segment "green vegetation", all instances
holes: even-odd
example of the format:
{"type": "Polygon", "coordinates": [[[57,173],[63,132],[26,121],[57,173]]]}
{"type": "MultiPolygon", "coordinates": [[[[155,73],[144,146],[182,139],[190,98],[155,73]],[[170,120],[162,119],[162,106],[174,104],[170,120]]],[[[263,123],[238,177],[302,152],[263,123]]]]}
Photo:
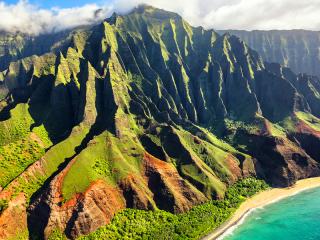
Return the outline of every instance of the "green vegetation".
{"type": "Polygon", "coordinates": [[[40,189],[43,184],[47,178],[47,177],[39,173],[37,173],[33,176],[27,176],[29,177],[28,180],[22,177],[19,178],[18,176],[17,180],[17,184],[14,188],[14,191],[12,197],[14,197],[18,195],[20,193],[24,193],[24,194],[28,202],[33,194],[39,189],[40,189]]]}
{"type": "Polygon", "coordinates": [[[53,231],[48,238],[48,240],[67,240],[67,238],[65,236],[60,230],[57,229],[53,231]]]}
{"type": "Polygon", "coordinates": [[[277,137],[286,137],[286,132],[284,128],[283,128],[278,124],[274,124],[270,123],[269,127],[270,129],[271,135],[277,137]]]}
{"type": "Polygon", "coordinates": [[[7,200],[3,199],[1,200],[0,201],[0,214],[6,209],[7,209],[9,204],[7,200]]]}
{"type": "MultiPolygon", "coordinates": [[[[181,131],[179,135],[183,137],[182,138],[186,143],[194,152],[198,156],[218,175],[220,179],[226,181],[232,174],[226,166],[225,161],[229,154],[236,151],[231,148],[233,147],[226,148],[222,148],[226,146],[226,144],[223,144],[216,138],[213,145],[208,142],[195,137],[189,133],[185,131],[181,131]],[[198,140],[201,143],[197,143],[198,140]]],[[[212,140],[213,138],[209,139],[212,140]]]]}
{"type": "Polygon", "coordinates": [[[102,136],[94,139],[86,149],[77,156],[74,163],[64,178],[62,190],[64,198],[67,200],[71,198],[75,193],[84,192],[88,188],[91,183],[100,178],[110,182],[109,177],[111,176],[110,163],[108,149],[108,147],[104,140],[106,139],[102,136]]]}
{"type": "Polygon", "coordinates": [[[42,125],[33,129],[33,132],[30,132],[30,127],[34,122],[28,110],[28,104],[18,104],[15,108],[10,111],[11,118],[0,123],[0,186],[4,187],[23,172],[26,168],[42,157],[45,153],[45,149],[52,145],[44,126],[42,125]]]}
{"type": "Polygon", "coordinates": [[[65,161],[66,158],[69,158],[75,154],[75,149],[81,142],[87,133],[87,129],[83,128],[75,128],[73,133],[65,140],[54,146],[49,150],[42,156],[43,162],[43,169],[38,169],[38,171],[29,173],[25,176],[18,176],[16,179],[17,184],[13,185],[13,193],[12,197],[14,197],[18,194],[22,192],[25,194],[27,201],[29,201],[30,197],[40,188],[48,177],[57,170],[60,164],[65,161]]]}
{"type": "Polygon", "coordinates": [[[40,157],[44,155],[44,149],[40,147],[38,143],[30,139],[24,139],[13,143],[8,144],[5,146],[0,146],[0,186],[5,187],[9,182],[15,178],[21,173],[31,164],[40,159],[40,157]]]}
{"type": "Polygon", "coordinates": [[[87,236],[80,237],[81,240],[108,239],[198,239],[216,228],[228,219],[246,198],[253,196],[255,194],[268,188],[268,185],[263,181],[252,178],[248,178],[238,182],[229,188],[227,192],[224,200],[220,200],[212,201],[202,205],[196,206],[186,213],[176,215],[163,211],[147,211],[127,209],[119,213],[115,216],[110,224],[97,230],[97,231],[87,236]]]}
{"type": "Polygon", "coordinates": [[[6,145],[7,144],[21,139],[25,137],[29,134],[29,130],[31,125],[33,122],[33,120],[30,115],[28,111],[28,105],[26,104],[18,104],[15,108],[10,111],[11,118],[5,121],[0,122],[0,146],[6,145]]]}
{"type": "Polygon", "coordinates": [[[241,129],[253,134],[258,132],[260,130],[259,126],[253,123],[249,123],[241,121],[238,121],[227,119],[224,120],[225,126],[229,131],[234,131],[240,129],[241,129]]]}
{"type": "Polygon", "coordinates": [[[19,231],[19,229],[14,237],[10,237],[6,239],[8,240],[25,240],[29,239],[29,234],[28,230],[24,230],[26,229],[19,231]]]}
{"type": "Polygon", "coordinates": [[[143,153],[143,152],[139,150],[140,146],[131,139],[124,138],[119,139],[106,132],[96,137],[91,141],[86,149],[85,149],[77,156],[75,161],[66,175],[63,182],[62,191],[65,200],[70,199],[75,193],[84,192],[89,186],[93,182],[99,179],[103,179],[111,185],[115,185],[120,180],[125,177],[130,173],[140,174],[140,163],[143,153]]]}
{"type": "Polygon", "coordinates": [[[182,166],[182,170],[184,174],[188,175],[209,188],[214,189],[218,196],[223,196],[225,189],[225,185],[221,182],[226,180],[231,174],[228,169],[224,166],[224,162],[227,157],[228,153],[204,141],[199,140],[186,131],[176,131],[182,144],[185,148],[196,161],[199,157],[203,162],[197,163],[198,166],[202,164],[201,173],[199,170],[194,164],[190,165],[186,165],[182,166]],[[195,143],[199,141],[202,143],[195,143]],[[214,173],[211,173],[213,169],[214,173]]]}
{"type": "Polygon", "coordinates": [[[42,124],[41,126],[33,128],[32,132],[36,134],[37,138],[38,136],[41,142],[42,147],[45,148],[49,148],[53,144],[50,139],[47,131],[46,130],[42,124]]]}
{"type": "Polygon", "coordinates": [[[75,128],[74,132],[65,140],[54,146],[43,156],[44,161],[45,173],[39,172],[35,174],[32,174],[32,176],[28,176],[28,181],[24,178],[18,178],[19,184],[14,188],[15,194],[20,192],[24,192],[28,200],[32,195],[32,194],[42,186],[45,181],[53,172],[57,171],[58,167],[62,163],[68,158],[69,158],[75,154],[75,148],[80,145],[81,142],[87,133],[88,130],[85,128],[75,128]]]}
{"type": "Polygon", "coordinates": [[[289,116],[282,121],[278,123],[279,126],[283,128],[288,132],[295,132],[296,128],[297,118],[292,116],[289,116]]]}
{"type": "Polygon", "coordinates": [[[320,131],[320,119],[316,117],[309,113],[303,112],[296,112],[296,116],[301,120],[303,121],[312,128],[317,131],[320,131]]]}

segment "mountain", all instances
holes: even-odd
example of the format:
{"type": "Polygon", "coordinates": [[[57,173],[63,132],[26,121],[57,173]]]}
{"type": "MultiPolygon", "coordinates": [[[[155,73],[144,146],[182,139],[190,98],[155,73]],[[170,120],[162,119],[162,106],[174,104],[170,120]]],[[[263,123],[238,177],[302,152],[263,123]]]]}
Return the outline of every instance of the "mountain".
{"type": "MultiPolygon", "coordinates": [[[[253,50],[237,37],[228,34],[220,35],[213,31],[191,26],[177,14],[143,5],[136,8],[127,15],[114,15],[96,26],[69,32],[65,38],[59,36],[58,40],[49,40],[44,51],[21,56],[3,65],[5,69],[0,74],[0,190],[0,238],[59,239],[51,237],[58,231],[73,239],[88,234],[109,223],[124,226],[123,219],[135,219],[135,215],[151,219],[148,211],[130,213],[129,209],[152,210],[158,220],[173,221],[177,215],[167,215],[171,213],[191,213],[184,218],[190,228],[199,229],[200,222],[192,222],[188,216],[206,219],[210,227],[216,226],[235,209],[234,194],[238,194],[233,186],[245,188],[244,195],[252,191],[247,182],[236,185],[242,179],[261,178],[272,186],[283,187],[292,185],[299,179],[320,175],[319,155],[320,139],[320,79],[305,74],[297,75],[288,68],[266,62],[253,50]],[[222,214],[221,219],[208,218],[203,209],[209,206],[222,214]]],[[[211,230],[205,226],[198,234],[183,238],[198,238],[211,230]]],[[[175,228],[174,238],[182,237],[185,231],[175,228]]],[[[14,49],[20,49],[19,44],[14,40],[9,44],[14,49]]],[[[34,38],[33,42],[44,41],[42,36],[34,38]]],[[[11,59],[12,54],[5,53],[3,59],[11,59]]],[[[133,229],[144,226],[145,222],[141,221],[133,229]]],[[[158,232],[153,234],[169,234],[169,224],[165,233],[158,232]]],[[[147,233],[145,228],[139,236],[147,233]]],[[[117,229],[111,227],[110,234],[117,229]]]]}
{"type": "Polygon", "coordinates": [[[49,52],[59,52],[64,45],[70,42],[70,36],[73,31],[65,31],[52,34],[45,34],[38,36],[31,36],[21,33],[15,33],[0,32],[0,71],[3,71],[8,68],[10,62],[16,61],[34,55],[42,55],[49,52]]]}
{"type": "Polygon", "coordinates": [[[291,30],[255,31],[228,30],[226,31],[217,31],[221,34],[228,32],[239,37],[248,44],[251,48],[256,50],[265,61],[279,63],[286,67],[290,67],[295,73],[305,73],[320,76],[320,67],[319,69],[320,61],[320,32],[316,31],[298,30],[291,30]]]}

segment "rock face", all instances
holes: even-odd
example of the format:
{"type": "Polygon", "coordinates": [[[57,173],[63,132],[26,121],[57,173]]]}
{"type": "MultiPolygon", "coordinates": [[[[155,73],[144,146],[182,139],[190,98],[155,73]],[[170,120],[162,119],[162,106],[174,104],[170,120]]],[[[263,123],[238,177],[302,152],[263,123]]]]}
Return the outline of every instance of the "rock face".
{"type": "Polygon", "coordinates": [[[320,37],[320,32],[316,31],[298,30],[276,31],[253,31],[230,30],[226,31],[217,31],[222,34],[226,32],[237,36],[247,43],[252,49],[256,50],[265,61],[270,62],[275,62],[291,68],[295,73],[305,73],[320,76],[320,71],[319,67],[320,61],[319,55],[320,37]]]}
{"type": "Polygon", "coordinates": [[[186,181],[179,176],[179,174],[173,165],[167,163],[155,158],[151,154],[146,154],[144,158],[145,172],[149,188],[155,193],[153,198],[157,205],[162,209],[172,212],[181,213],[191,209],[192,206],[205,202],[207,199],[202,193],[186,181]]]}
{"type": "MultiPolygon", "coordinates": [[[[316,150],[320,145],[319,78],[306,75],[297,75],[281,65],[265,63],[260,56],[237,37],[192,27],[177,14],[146,6],[142,6],[123,16],[114,15],[97,26],[72,32],[52,50],[8,63],[0,74],[0,151],[5,154],[0,156],[0,174],[6,181],[1,182],[0,199],[6,199],[12,205],[16,200],[17,192],[25,198],[21,208],[26,219],[22,224],[31,237],[48,239],[57,229],[73,239],[89,233],[110,222],[115,214],[125,208],[152,210],[159,209],[176,213],[188,211],[194,206],[213,199],[222,199],[228,187],[243,177],[256,176],[264,179],[273,186],[289,186],[299,179],[319,175],[319,154],[316,150]],[[30,138],[36,142],[30,145],[30,138]],[[23,153],[29,153],[27,160],[23,153]]],[[[12,216],[10,206],[0,216],[12,216]]],[[[0,234],[5,231],[6,225],[0,225],[0,234]]],[[[15,233],[11,231],[9,237],[15,237],[15,233]]],[[[17,223],[22,221],[17,215],[17,223]]]]}
{"type": "Polygon", "coordinates": [[[27,228],[27,216],[26,209],[25,198],[23,194],[22,194],[18,196],[12,201],[11,201],[8,207],[5,211],[1,213],[0,218],[0,239],[9,239],[13,236],[18,236],[23,234],[23,233],[27,228]]]}
{"type": "Polygon", "coordinates": [[[54,230],[59,229],[64,229],[67,236],[71,238],[75,238],[81,235],[84,235],[94,231],[98,228],[109,223],[114,214],[125,207],[124,199],[118,189],[111,186],[100,180],[92,183],[91,184],[84,193],[75,194],[71,199],[66,202],[63,201],[61,185],[66,172],[69,168],[67,167],[56,177],[51,182],[49,188],[40,195],[29,208],[29,212],[32,213],[28,223],[35,232],[33,233],[47,239],[54,230]],[[42,221],[38,222],[40,218],[42,221]]]}

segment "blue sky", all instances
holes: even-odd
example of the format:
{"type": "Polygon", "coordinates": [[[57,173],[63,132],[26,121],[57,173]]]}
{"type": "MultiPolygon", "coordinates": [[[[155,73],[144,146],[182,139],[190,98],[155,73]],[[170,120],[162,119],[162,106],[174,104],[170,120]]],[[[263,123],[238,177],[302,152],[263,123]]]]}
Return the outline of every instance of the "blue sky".
{"type": "MultiPolygon", "coordinates": [[[[28,2],[36,5],[43,8],[49,8],[56,7],[65,8],[81,6],[86,4],[93,3],[100,4],[104,3],[107,4],[109,0],[29,0],[28,2]]],[[[10,4],[14,4],[18,2],[18,0],[4,0],[4,2],[10,4]]]]}

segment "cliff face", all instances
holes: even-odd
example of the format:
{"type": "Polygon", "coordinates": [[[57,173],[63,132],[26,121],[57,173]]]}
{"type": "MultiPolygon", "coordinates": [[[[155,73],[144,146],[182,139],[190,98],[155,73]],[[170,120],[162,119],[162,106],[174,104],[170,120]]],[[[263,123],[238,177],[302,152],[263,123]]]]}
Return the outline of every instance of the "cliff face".
{"type": "Polygon", "coordinates": [[[253,31],[230,30],[226,31],[217,31],[222,34],[228,32],[239,37],[249,45],[252,49],[256,50],[265,61],[270,62],[275,62],[291,68],[296,73],[305,73],[320,76],[320,71],[319,67],[320,61],[319,53],[320,39],[320,32],[303,30],[271,31],[253,31]]]}
{"type": "MultiPolygon", "coordinates": [[[[242,177],[255,176],[266,179],[273,186],[289,186],[299,179],[319,175],[320,155],[314,150],[320,147],[319,93],[320,89],[319,79],[305,75],[296,75],[288,69],[276,64],[266,64],[260,56],[237,37],[192,27],[176,14],[143,5],[125,16],[114,15],[100,24],[89,29],[72,32],[63,47],[39,56],[35,55],[13,62],[1,73],[0,136],[1,165],[0,170],[1,187],[0,198],[9,201],[9,206],[0,217],[0,224],[8,215],[14,223],[15,216],[9,212],[18,204],[25,221],[19,220],[22,230],[29,232],[30,236],[48,238],[57,228],[71,238],[87,234],[108,223],[117,212],[125,208],[135,208],[149,210],[160,209],[176,213],[185,212],[195,205],[214,199],[223,199],[227,187],[242,177]],[[17,194],[22,195],[24,200],[15,205],[17,194]]],[[[4,225],[0,225],[0,237],[5,238],[4,225]]]]}

